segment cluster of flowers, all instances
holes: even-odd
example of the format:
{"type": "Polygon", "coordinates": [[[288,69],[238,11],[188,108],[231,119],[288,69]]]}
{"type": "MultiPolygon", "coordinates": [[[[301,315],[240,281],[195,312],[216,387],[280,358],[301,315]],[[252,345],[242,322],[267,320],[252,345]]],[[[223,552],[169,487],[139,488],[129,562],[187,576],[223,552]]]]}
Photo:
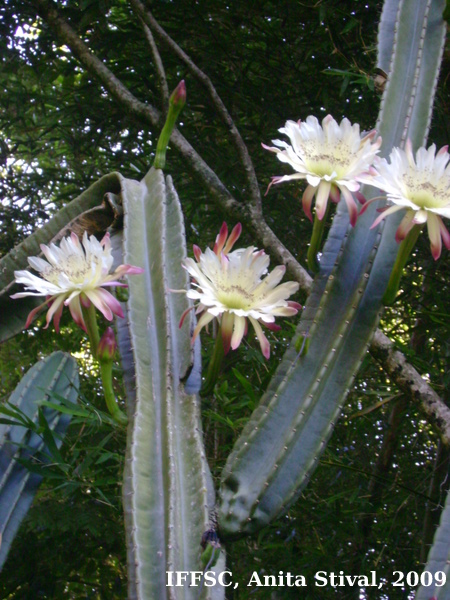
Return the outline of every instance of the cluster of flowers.
{"type": "Polygon", "coordinates": [[[351,224],[356,224],[358,211],[354,196],[363,204],[362,213],[371,201],[366,203],[359,193],[360,183],[365,183],[384,191],[392,205],[381,209],[381,214],[373,223],[372,228],[377,226],[383,218],[399,210],[406,209],[406,213],[396,232],[396,241],[401,242],[415,225],[422,226],[426,223],[430,240],[432,254],[435,259],[440,257],[443,242],[450,250],[450,235],[441,218],[450,216],[450,172],[448,147],[443,147],[437,154],[435,144],[428,149],[419,148],[414,158],[411,142],[407,141],[405,150],[394,148],[388,161],[377,156],[382,141],[373,130],[362,138],[358,124],[352,125],[345,117],[339,125],[329,114],[319,123],[316,117],[310,116],[303,122],[288,121],[279,131],[289,137],[291,144],[281,140],[273,140],[274,147],[262,146],[276,154],[280,161],[290,164],[296,172],[291,175],[273,177],[271,185],[295,179],[306,179],[308,184],[303,194],[302,202],[305,213],[312,221],[311,204],[315,196],[316,219],[322,220],[326,212],[328,201],[339,202],[341,193],[347,205],[351,224]]]}
{"type": "MultiPolygon", "coordinates": [[[[315,217],[320,221],[324,218],[330,201],[337,203],[342,195],[347,205],[351,224],[356,224],[358,210],[355,198],[363,204],[362,213],[373,200],[366,202],[359,192],[361,183],[370,184],[384,191],[392,205],[385,207],[371,227],[376,227],[382,219],[396,211],[406,208],[406,213],[397,230],[396,239],[401,242],[415,226],[421,227],[427,224],[433,257],[437,259],[441,255],[442,242],[450,249],[450,235],[443,223],[442,217],[450,217],[450,157],[445,146],[437,153],[434,145],[427,149],[419,148],[415,158],[409,140],[404,150],[394,148],[389,161],[378,156],[382,139],[373,131],[362,137],[358,125],[343,119],[339,125],[329,114],[321,123],[312,115],[303,122],[288,121],[279,131],[288,136],[291,143],[274,139],[274,147],[262,146],[276,154],[279,160],[292,166],[296,173],[273,178],[271,185],[294,179],[306,179],[308,185],[303,194],[302,202],[305,213],[312,221],[311,204],[315,196],[315,217]]],[[[268,274],[269,258],[264,251],[251,247],[231,250],[242,232],[239,223],[228,236],[228,228],[224,222],[213,248],[203,252],[194,245],[194,259],[186,258],[183,265],[194,280],[187,296],[196,302],[196,312],[199,317],[193,336],[194,341],[201,329],[215,318],[219,320],[225,353],[239,346],[251,322],[265,358],[270,356],[270,345],[260,325],[276,331],[275,316],[294,316],[301,307],[295,302],[287,300],[299,288],[296,282],[280,283],[285,271],[285,266],[278,266],[268,274]]],[[[52,319],[57,331],[63,307],[67,305],[75,321],[85,330],[84,310],[93,304],[109,321],[114,315],[123,316],[119,302],[104,287],[126,285],[118,281],[125,275],[141,273],[142,268],[122,264],[110,275],[113,261],[108,233],[101,242],[85,233],[82,244],[73,232],[70,237],[63,239],[60,245],[40,246],[45,259],[31,256],[28,263],[41,274],[41,278],[24,270],[15,272],[16,282],[24,284],[26,291],[15,294],[15,298],[31,295],[46,296],[45,302],[30,313],[26,325],[30,324],[39,309],[48,304],[47,327],[52,319]]]]}

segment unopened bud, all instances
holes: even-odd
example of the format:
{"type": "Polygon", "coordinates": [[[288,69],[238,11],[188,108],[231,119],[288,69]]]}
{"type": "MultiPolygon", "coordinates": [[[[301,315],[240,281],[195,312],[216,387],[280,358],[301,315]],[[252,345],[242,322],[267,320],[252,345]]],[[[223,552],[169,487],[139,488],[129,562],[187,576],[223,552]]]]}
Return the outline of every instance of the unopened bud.
{"type": "Polygon", "coordinates": [[[169,99],[169,106],[167,118],[158,141],[155,157],[154,166],[155,169],[164,169],[166,160],[166,153],[169,140],[176,123],[178,117],[186,102],[186,86],[184,80],[182,80],[171,95],[169,99]]]}
{"type": "Polygon", "coordinates": [[[108,327],[105,331],[102,337],[99,342],[97,350],[97,359],[101,362],[112,361],[116,351],[117,345],[114,332],[112,328],[108,327]]]}
{"type": "Polygon", "coordinates": [[[184,106],[186,101],[186,86],[184,80],[182,80],[175,89],[172,93],[169,99],[169,106],[173,107],[177,111],[177,115],[184,106]]]}

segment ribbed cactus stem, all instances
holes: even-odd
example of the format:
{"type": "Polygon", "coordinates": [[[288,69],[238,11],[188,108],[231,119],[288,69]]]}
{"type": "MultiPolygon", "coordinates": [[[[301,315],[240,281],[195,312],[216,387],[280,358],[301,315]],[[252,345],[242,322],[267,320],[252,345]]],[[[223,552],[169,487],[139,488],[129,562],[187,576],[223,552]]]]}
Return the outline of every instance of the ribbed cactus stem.
{"type": "MultiPolygon", "coordinates": [[[[128,342],[119,340],[121,352],[131,345],[135,370],[134,411],[129,424],[126,477],[126,524],[129,543],[129,559],[131,571],[129,597],[141,600],[198,600],[199,588],[166,586],[166,571],[201,571],[201,542],[203,533],[209,528],[209,515],[214,503],[214,493],[202,441],[199,399],[196,393],[187,394],[181,382],[193,362],[189,328],[178,329],[180,315],[189,307],[186,295],[173,293],[168,290],[187,288],[187,274],[181,265],[186,252],[181,208],[170,178],[165,179],[162,170],[152,168],[142,182],[124,181],[124,262],[144,266],[144,274],[130,280],[127,313],[130,334],[128,342]]],[[[201,599],[223,597],[223,589],[204,587],[201,599]]],[[[222,552],[215,569],[224,569],[222,552]]]]}
{"type": "MultiPolygon", "coordinates": [[[[322,254],[319,269],[294,339],[294,347],[289,349],[279,366],[266,393],[236,443],[222,474],[219,510],[219,529],[223,538],[254,532],[281,512],[294,500],[314,469],[330,435],[345,397],[359,367],[378,322],[382,301],[398,251],[395,233],[402,215],[396,213],[389,216],[382,227],[370,228],[377,216],[377,202],[373,202],[359,218],[354,228],[348,228],[348,218],[340,204],[322,254]],[[308,353],[297,356],[306,332],[310,332],[308,353]]],[[[392,10],[384,10],[384,32],[390,15],[395,15],[391,40],[395,40],[392,59],[378,127],[383,138],[383,153],[388,155],[393,146],[401,144],[408,136],[417,147],[425,139],[430,119],[433,97],[439,69],[445,27],[442,21],[442,0],[403,1],[392,10]]],[[[376,192],[366,187],[362,192],[366,198],[374,197],[376,192]]],[[[380,46],[385,46],[383,30],[380,34],[380,46]]],[[[404,247],[408,250],[409,239],[404,247]]]]}

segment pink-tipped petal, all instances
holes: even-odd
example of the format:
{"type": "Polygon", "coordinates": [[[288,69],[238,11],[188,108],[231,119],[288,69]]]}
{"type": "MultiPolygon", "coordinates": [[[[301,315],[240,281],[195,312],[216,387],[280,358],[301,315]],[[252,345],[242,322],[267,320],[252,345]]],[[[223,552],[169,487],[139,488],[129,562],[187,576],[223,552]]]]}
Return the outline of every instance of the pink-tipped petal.
{"type": "Polygon", "coordinates": [[[287,301],[288,306],[297,310],[298,311],[302,310],[303,309],[302,305],[294,301],[287,301]]]}
{"type": "Polygon", "coordinates": [[[194,244],[193,247],[194,256],[196,260],[199,264],[200,261],[200,258],[202,254],[200,247],[194,244]]]}
{"type": "Polygon", "coordinates": [[[263,356],[267,359],[271,358],[270,357],[270,344],[263,332],[261,327],[258,321],[251,317],[249,318],[253,326],[259,342],[263,356]]]}
{"type": "Polygon", "coordinates": [[[358,209],[352,194],[347,188],[343,186],[341,190],[349,212],[350,222],[351,226],[355,226],[358,215],[358,209]]]}
{"type": "Polygon", "coordinates": [[[438,216],[439,225],[440,229],[440,233],[445,246],[449,251],[450,249],[450,234],[443,222],[441,218],[441,217],[438,216]]]}
{"type": "Polygon", "coordinates": [[[218,235],[217,235],[213,251],[217,256],[221,253],[226,241],[228,234],[228,228],[226,222],[223,222],[223,223],[220,230],[218,235]]]}
{"type": "Polygon", "coordinates": [[[47,312],[46,319],[46,324],[45,329],[48,327],[54,316],[56,317],[56,321],[54,321],[55,328],[58,334],[59,332],[59,322],[61,315],[62,310],[64,306],[64,296],[54,296],[49,302],[49,308],[47,312]]]}
{"type": "Polygon", "coordinates": [[[263,322],[264,326],[268,329],[275,332],[279,331],[281,328],[281,326],[276,324],[277,323],[269,323],[263,322]]]}
{"type": "Polygon", "coordinates": [[[38,306],[29,312],[25,325],[25,329],[27,329],[30,325],[34,319],[35,315],[42,309],[42,307],[47,305],[48,301],[47,299],[46,301],[38,306]]]}
{"type": "Polygon", "coordinates": [[[340,192],[339,188],[335,185],[332,184],[330,190],[330,198],[332,202],[337,204],[340,200],[340,192]]]}
{"type": "Polygon", "coordinates": [[[228,312],[224,312],[222,316],[221,325],[222,338],[224,349],[225,356],[230,350],[233,331],[234,326],[235,314],[228,312]]]}
{"type": "Polygon", "coordinates": [[[360,192],[358,191],[354,193],[354,196],[358,201],[361,205],[365,205],[367,201],[367,200],[363,194],[360,192]]]}
{"type": "Polygon", "coordinates": [[[234,328],[233,333],[231,339],[231,348],[234,350],[240,345],[246,329],[246,321],[245,317],[235,316],[234,323],[234,328]]]}
{"type": "MultiPolygon", "coordinates": [[[[377,217],[373,223],[370,228],[371,229],[375,228],[386,216],[404,208],[403,206],[399,206],[395,205],[397,206],[392,206],[388,208],[384,207],[385,208],[379,209],[383,212],[377,217]]],[[[366,204],[363,208],[363,209],[360,213],[364,211],[368,203],[366,203],[366,204]]]]}
{"type": "Polygon", "coordinates": [[[400,224],[396,231],[395,238],[398,244],[402,241],[415,225],[414,218],[414,211],[407,211],[400,224]]]}
{"type": "Polygon", "coordinates": [[[124,314],[119,301],[107,291],[102,288],[98,288],[94,290],[86,290],[85,294],[94,305],[103,315],[107,320],[112,321],[114,313],[115,314],[123,319],[124,314]]]}
{"type": "Polygon", "coordinates": [[[85,331],[87,331],[86,325],[83,317],[81,305],[80,301],[80,297],[79,295],[72,298],[68,305],[71,315],[77,325],[81,327],[85,331]]]}
{"type": "Polygon", "coordinates": [[[125,275],[140,274],[144,273],[144,269],[140,267],[134,266],[127,264],[123,265],[120,265],[111,275],[111,277],[118,279],[125,275]]]}
{"type": "Polygon", "coordinates": [[[242,227],[241,223],[237,223],[233,229],[229,237],[223,250],[223,253],[226,254],[231,250],[233,246],[240,236],[242,231],[242,227]]]}
{"type": "Polygon", "coordinates": [[[327,206],[331,185],[328,181],[321,181],[321,183],[319,184],[316,196],[316,204],[315,204],[317,219],[322,220],[326,212],[327,206]]]}
{"type": "Polygon", "coordinates": [[[313,220],[311,209],[312,200],[318,188],[308,185],[303,194],[302,199],[302,206],[305,213],[309,220],[312,222],[313,220]]]}
{"type": "Polygon", "coordinates": [[[77,234],[73,232],[71,232],[70,237],[75,246],[79,247],[81,246],[79,238],[77,234]]]}
{"type": "Polygon", "coordinates": [[[197,324],[194,330],[193,335],[191,341],[192,345],[203,327],[205,326],[214,319],[214,315],[213,315],[208,312],[203,312],[203,313],[199,319],[197,324]]]}
{"type": "MultiPolygon", "coordinates": [[[[381,198],[374,198],[370,200],[364,200],[364,203],[363,203],[358,216],[361,216],[368,208],[372,203],[379,200],[381,198]]],[[[386,207],[385,207],[386,209],[388,208],[386,207]]]]}
{"type": "Polygon", "coordinates": [[[63,312],[64,304],[62,301],[59,306],[55,312],[53,317],[53,321],[55,329],[56,332],[59,333],[60,320],[63,312]]]}
{"type": "Polygon", "coordinates": [[[429,235],[431,251],[434,260],[436,260],[440,257],[442,248],[442,242],[441,231],[437,215],[429,214],[429,217],[427,221],[428,235],[429,235]]]}
{"type": "Polygon", "coordinates": [[[190,311],[194,309],[194,306],[192,306],[183,311],[179,323],[179,328],[181,328],[187,315],[190,311]]]}
{"type": "Polygon", "coordinates": [[[410,166],[414,167],[415,165],[414,156],[412,147],[412,143],[410,139],[411,138],[408,138],[405,145],[405,153],[410,166]]]}

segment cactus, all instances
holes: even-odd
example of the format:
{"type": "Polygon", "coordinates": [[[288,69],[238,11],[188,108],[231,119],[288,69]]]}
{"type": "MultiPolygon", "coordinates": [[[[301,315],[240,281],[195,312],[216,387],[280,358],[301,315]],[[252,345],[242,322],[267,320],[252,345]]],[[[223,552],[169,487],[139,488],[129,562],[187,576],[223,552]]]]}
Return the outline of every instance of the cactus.
{"type": "MultiPolygon", "coordinates": [[[[200,543],[203,533],[209,529],[210,511],[214,504],[214,493],[202,441],[199,401],[192,378],[188,383],[191,393],[187,394],[181,380],[186,377],[192,358],[189,329],[178,329],[179,317],[188,304],[185,294],[170,293],[170,290],[185,289],[187,284],[186,274],[181,265],[181,259],[186,255],[181,208],[170,178],[165,179],[161,170],[152,168],[141,183],[125,180],[123,194],[124,216],[124,260],[143,265],[146,273],[130,282],[127,315],[129,327],[129,343],[133,351],[134,364],[125,361],[135,372],[134,414],[130,415],[127,457],[124,488],[129,560],[131,571],[129,597],[144,600],[152,598],[197,598],[199,593],[196,587],[166,588],[166,571],[202,571],[200,560],[200,543]]],[[[207,588],[203,598],[221,597],[223,588],[207,588]]],[[[118,342],[122,353],[129,348],[126,336],[121,335],[118,342]]],[[[222,569],[223,558],[215,569],[222,569]]]]}
{"type": "Polygon", "coordinates": [[[9,405],[3,406],[1,413],[11,418],[0,419],[0,532],[1,536],[0,559],[0,569],[2,568],[14,537],[31,504],[42,479],[38,473],[32,473],[16,459],[28,459],[37,457],[44,462],[48,462],[53,442],[59,447],[70,420],[70,415],[45,407],[39,409],[39,404],[49,397],[53,403],[58,402],[58,397],[70,402],[77,402],[78,374],[76,362],[70,355],[57,351],[36,364],[28,371],[9,398],[9,405]],[[28,429],[27,422],[41,424],[43,418],[54,435],[54,441],[45,434],[41,437],[35,430],[28,429]],[[25,424],[13,424],[19,420],[25,424]]]}
{"type": "MultiPolygon", "coordinates": [[[[436,531],[433,543],[429,553],[427,564],[424,569],[424,574],[428,572],[432,575],[432,585],[421,585],[415,596],[416,600],[431,600],[432,597],[436,600],[448,600],[450,597],[450,493],[447,493],[447,497],[446,504],[442,513],[439,527],[436,531]],[[445,581],[442,577],[441,573],[445,574],[445,581]],[[437,578],[436,573],[441,574],[437,578]]],[[[430,583],[423,577],[423,583],[430,583]]]]}
{"type": "MultiPolygon", "coordinates": [[[[117,326],[127,398],[128,434],[124,480],[124,502],[129,570],[129,600],[223,598],[225,588],[167,587],[166,571],[200,571],[216,557],[215,518],[210,522],[215,499],[213,486],[203,447],[198,393],[200,384],[198,345],[191,348],[189,327],[178,329],[179,316],[189,307],[186,295],[172,292],[187,289],[187,276],[180,263],[186,255],[184,228],[179,201],[171,180],[162,173],[169,132],[165,131],[163,153],[158,145],[158,162],[141,182],[126,180],[115,173],[102,179],[0,262],[0,339],[5,339],[21,329],[30,306],[27,300],[13,306],[10,300],[14,269],[26,267],[26,255],[36,254],[40,243],[61,235],[67,227],[105,228],[115,224],[123,209],[123,229],[114,235],[117,255],[123,251],[124,262],[144,267],[143,275],[130,279],[124,321],[117,326]],[[213,540],[201,557],[201,540],[213,540]],[[107,202],[99,209],[100,199],[107,192],[107,202]]],[[[324,248],[319,269],[291,348],[287,351],[261,401],[237,441],[222,473],[218,513],[220,535],[227,539],[254,532],[281,513],[297,497],[311,475],[339,417],[342,404],[377,325],[383,297],[398,249],[394,233],[402,216],[393,214],[379,229],[370,230],[378,206],[374,202],[351,229],[346,205],[340,203],[324,248]]],[[[443,0],[386,0],[383,12],[379,38],[379,67],[389,75],[377,126],[383,138],[383,155],[410,138],[416,147],[425,143],[444,40],[443,0]]],[[[218,563],[207,568],[220,572],[224,567],[224,554],[220,551],[218,563]]],[[[448,529],[448,507],[436,542],[448,529]]],[[[31,391],[21,387],[17,397],[28,397],[31,391]]],[[[21,520],[19,508],[10,529],[21,520]]],[[[23,477],[33,484],[34,478],[25,473],[23,477]]],[[[44,376],[36,370],[30,378],[44,376]]],[[[437,561],[447,560],[441,551],[437,561]]],[[[367,198],[376,192],[365,189],[367,198]]]]}
{"type": "MultiPolygon", "coordinates": [[[[395,215],[387,221],[382,232],[368,229],[376,216],[376,202],[358,220],[356,226],[345,233],[348,220],[345,207],[340,203],[311,293],[297,331],[297,347],[309,330],[309,346],[307,354],[297,358],[297,350],[293,348],[287,352],[259,406],[253,414],[236,443],[224,469],[221,479],[219,514],[220,532],[225,537],[233,537],[243,533],[253,533],[283,511],[297,496],[310,477],[330,436],[349,387],[356,373],[376,327],[384,293],[398,250],[395,233],[400,217],[395,215]]],[[[401,2],[396,13],[394,48],[377,128],[383,138],[383,154],[388,154],[394,144],[402,145],[408,136],[416,147],[422,145],[427,136],[443,45],[445,29],[441,16],[442,1],[401,2]]],[[[381,57],[392,38],[392,25],[389,20],[391,2],[386,2],[379,42],[381,57]]],[[[364,190],[366,196],[374,192],[364,190]]]]}

